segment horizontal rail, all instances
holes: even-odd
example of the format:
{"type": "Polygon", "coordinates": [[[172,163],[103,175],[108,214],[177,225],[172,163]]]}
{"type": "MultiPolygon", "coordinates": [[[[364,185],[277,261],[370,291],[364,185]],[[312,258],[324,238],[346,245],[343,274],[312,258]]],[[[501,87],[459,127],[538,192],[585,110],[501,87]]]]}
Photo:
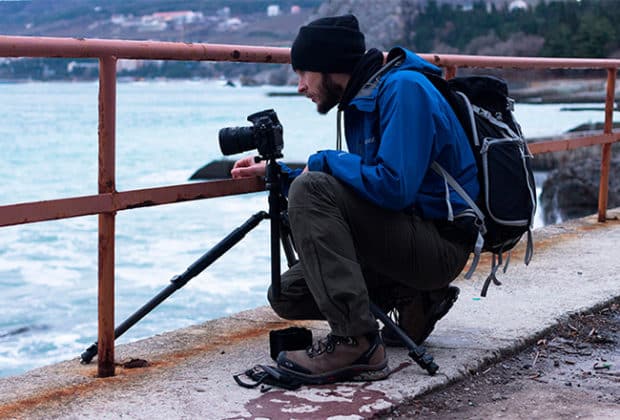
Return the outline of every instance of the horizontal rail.
{"type": "Polygon", "coordinates": [[[35,202],[31,202],[0,206],[0,227],[88,215],[132,209],[192,200],[220,197],[261,191],[265,189],[264,182],[258,178],[246,178],[248,179],[213,181],[126,191],[35,202]]]}
{"type": "Polygon", "coordinates": [[[75,58],[97,58],[111,56],[120,59],[188,60],[251,62],[278,63],[290,63],[290,58],[289,48],[197,43],[184,43],[148,41],[104,40],[100,39],[60,38],[9,36],[0,36],[0,57],[34,57],[75,58]]]}
{"type": "Polygon", "coordinates": [[[570,150],[588,146],[607,144],[615,143],[620,141],[620,133],[611,133],[609,134],[605,134],[580,137],[576,138],[544,141],[528,144],[528,148],[533,155],[538,154],[570,150]]]}
{"type": "Polygon", "coordinates": [[[455,67],[464,68],[469,67],[492,68],[512,68],[555,69],[559,68],[570,69],[593,69],[597,68],[601,69],[616,68],[620,67],[620,59],[592,59],[570,58],[527,57],[485,56],[438,54],[418,54],[424,59],[436,65],[443,67],[455,67]]]}
{"type": "MultiPolygon", "coordinates": [[[[229,61],[239,62],[290,63],[290,48],[274,47],[197,43],[191,43],[73,38],[32,37],[22,36],[0,36],[0,57],[36,57],[97,58],[107,56],[128,59],[229,61]]],[[[570,58],[486,56],[423,53],[419,56],[432,63],[444,67],[527,68],[549,69],[554,68],[578,69],[595,68],[605,69],[612,68],[620,68],[620,59],[592,59],[570,58]]]]}
{"type": "MultiPolygon", "coordinates": [[[[212,181],[126,191],[35,202],[22,203],[0,206],[0,227],[66,218],[98,214],[104,212],[112,212],[192,200],[220,197],[262,191],[266,188],[264,184],[259,178],[246,178],[248,179],[212,181]]],[[[533,155],[553,152],[577,149],[582,147],[620,142],[620,133],[612,133],[557,140],[543,141],[527,145],[533,155]]]]}

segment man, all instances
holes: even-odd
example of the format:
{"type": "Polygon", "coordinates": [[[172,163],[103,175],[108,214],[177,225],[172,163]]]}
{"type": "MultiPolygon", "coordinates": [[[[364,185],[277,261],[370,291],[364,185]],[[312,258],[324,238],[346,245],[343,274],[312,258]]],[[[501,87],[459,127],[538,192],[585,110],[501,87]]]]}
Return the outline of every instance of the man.
{"type": "MultiPolygon", "coordinates": [[[[448,286],[462,270],[473,247],[475,234],[468,230],[470,222],[448,223],[448,206],[456,216],[468,207],[429,167],[435,160],[459,181],[472,198],[478,196],[475,162],[465,134],[448,104],[421,72],[441,73],[439,69],[407,50],[396,48],[390,52],[385,67],[383,54],[375,48],[365,52],[364,37],[354,16],[346,15],[319,19],[301,28],[291,48],[292,66],[299,78],[298,91],[316,103],[318,112],[325,114],[338,104],[338,120],[343,112],[348,151],[324,150],[310,156],[303,173],[289,172],[291,180],[288,208],[292,233],[301,262],[283,274],[281,295],[276,298],[270,291],[269,300],[276,313],[287,319],[326,319],[332,332],[305,350],[281,352],[277,360],[279,367],[316,383],[348,379],[381,379],[389,373],[385,348],[376,322],[369,309],[370,298],[385,310],[398,309],[400,326],[419,344],[429,335],[437,321],[450,309],[458,294],[458,288],[448,286]]],[[[232,171],[233,178],[264,175],[264,164],[255,164],[252,157],[237,161],[232,171]]],[[[382,338],[389,344],[396,344],[397,340],[385,331],[382,338]]]]}

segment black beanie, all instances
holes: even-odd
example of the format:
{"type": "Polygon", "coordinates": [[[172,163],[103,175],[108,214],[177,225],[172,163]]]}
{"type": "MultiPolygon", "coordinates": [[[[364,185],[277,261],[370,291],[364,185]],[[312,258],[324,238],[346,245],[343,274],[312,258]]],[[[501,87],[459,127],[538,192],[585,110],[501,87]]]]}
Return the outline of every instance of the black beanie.
{"type": "Polygon", "coordinates": [[[351,73],[356,64],[365,52],[364,34],[359,30],[359,23],[354,15],[347,15],[321,18],[311,22],[307,25],[301,27],[291,49],[291,62],[294,70],[311,71],[325,73],[351,73]]]}

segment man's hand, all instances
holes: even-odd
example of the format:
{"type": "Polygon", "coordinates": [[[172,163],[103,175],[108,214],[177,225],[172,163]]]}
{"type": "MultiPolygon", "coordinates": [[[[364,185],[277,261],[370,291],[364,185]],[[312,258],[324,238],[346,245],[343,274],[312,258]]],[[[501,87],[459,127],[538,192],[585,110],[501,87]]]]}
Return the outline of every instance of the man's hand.
{"type": "Polygon", "coordinates": [[[245,178],[259,176],[265,176],[266,172],[266,161],[255,162],[254,156],[248,156],[237,161],[236,161],[231,171],[231,175],[233,179],[245,178]]]}

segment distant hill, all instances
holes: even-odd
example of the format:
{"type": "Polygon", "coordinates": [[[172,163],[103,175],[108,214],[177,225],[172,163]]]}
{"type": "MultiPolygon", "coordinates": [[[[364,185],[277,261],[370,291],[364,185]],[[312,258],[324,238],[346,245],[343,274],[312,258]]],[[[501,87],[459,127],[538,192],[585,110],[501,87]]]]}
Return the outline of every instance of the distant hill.
{"type": "Polygon", "coordinates": [[[0,1],[0,34],[7,35],[129,39],[148,39],[168,41],[227,43],[246,43],[252,45],[290,45],[299,27],[320,4],[322,0],[208,0],[185,0],[181,2],[173,0],[116,0],[86,1],[64,0],[16,0],[12,1],[0,1]],[[188,11],[194,12],[192,19],[162,17],[156,21],[152,17],[154,13],[188,11]],[[273,4],[278,4],[280,12],[278,16],[267,17],[267,8],[273,4]],[[292,14],[290,9],[298,6],[298,13],[292,14]]]}

